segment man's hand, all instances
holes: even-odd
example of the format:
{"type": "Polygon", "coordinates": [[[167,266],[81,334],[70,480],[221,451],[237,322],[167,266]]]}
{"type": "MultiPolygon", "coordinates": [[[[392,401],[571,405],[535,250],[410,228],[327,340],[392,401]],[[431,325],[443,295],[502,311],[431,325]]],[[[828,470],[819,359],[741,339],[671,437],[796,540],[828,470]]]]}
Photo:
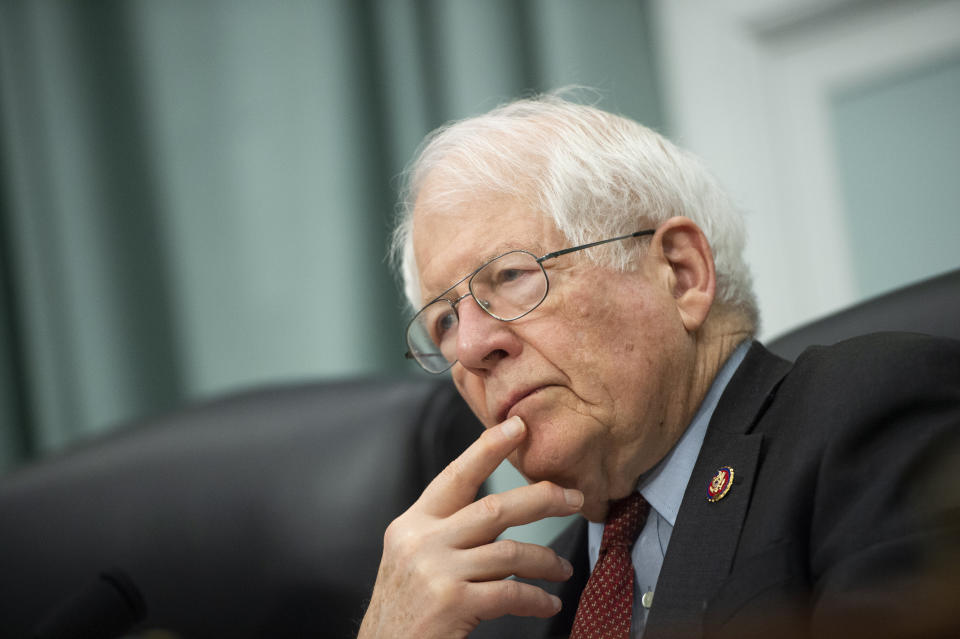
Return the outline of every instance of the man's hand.
{"type": "Polygon", "coordinates": [[[560,600],[540,588],[505,578],[512,576],[563,582],[572,574],[572,566],[548,547],[496,539],[506,528],[553,516],[565,516],[577,512],[583,504],[583,493],[544,481],[473,501],[482,483],[523,439],[526,429],[520,417],[514,417],[487,431],[432,481],[412,507],[390,524],[384,536],[384,550],[372,598],[360,630],[359,639],[421,639],[466,637],[480,621],[509,614],[548,617],[560,610],[560,600]]]}

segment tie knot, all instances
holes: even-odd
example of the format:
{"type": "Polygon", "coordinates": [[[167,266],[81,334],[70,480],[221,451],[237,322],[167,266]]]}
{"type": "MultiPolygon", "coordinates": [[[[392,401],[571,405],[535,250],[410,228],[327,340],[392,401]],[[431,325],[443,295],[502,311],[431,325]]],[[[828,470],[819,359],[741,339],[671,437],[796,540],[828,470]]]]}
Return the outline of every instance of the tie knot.
{"type": "Polygon", "coordinates": [[[649,511],[649,505],[640,493],[634,492],[629,496],[612,503],[606,520],[601,543],[601,552],[612,545],[624,545],[628,548],[632,547],[644,525],[649,511]]]}

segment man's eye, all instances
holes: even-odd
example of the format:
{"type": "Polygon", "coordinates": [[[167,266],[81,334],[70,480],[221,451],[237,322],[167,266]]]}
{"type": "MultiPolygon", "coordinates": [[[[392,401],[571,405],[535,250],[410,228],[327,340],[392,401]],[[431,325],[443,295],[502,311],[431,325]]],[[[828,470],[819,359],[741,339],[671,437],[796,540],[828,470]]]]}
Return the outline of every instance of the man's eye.
{"type": "Polygon", "coordinates": [[[510,282],[520,278],[523,274],[521,270],[517,269],[504,269],[500,275],[500,282],[510,282]]]}
{"type": "Polygon", "coordinates": [[[437,317],[434,323],[434,338],[438,344],[444,337],[447,332],[456,327],[458,319],[456,313],[452,311],[445,312],[437,317]]]}
{"type": "Polygon", "coordinates": [[[506,268],[498,272],[496,284],[500,285],[514,283],[530,275],[531,271],[528,269],[510,268],[506,268]]]}

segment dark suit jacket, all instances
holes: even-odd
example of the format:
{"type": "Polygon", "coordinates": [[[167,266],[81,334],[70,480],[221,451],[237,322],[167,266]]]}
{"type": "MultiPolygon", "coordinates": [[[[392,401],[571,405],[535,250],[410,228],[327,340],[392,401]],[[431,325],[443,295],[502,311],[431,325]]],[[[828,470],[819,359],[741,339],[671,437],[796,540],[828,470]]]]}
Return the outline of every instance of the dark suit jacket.
{"type": "MultiPolygon", "coordinates": [[[[957,559],[957,481],[938,487],[937,471],[960,451],[960,342],[891,333],[853,339],[835,346],[810,348],[791,365],[755,343],[720,398],[684,496],[656,589],[645,637],[756,636],[761,637],[850,636],[851,628],[873,633],[896,629],[907,613],[918,614],[911,595],[926,603],[928,564],[943,557],[957,559]],[[736,475],[729,493],[715,504],[706,499],[709,482],[721,466],[732,466],[736,475]]],[[[563,599],[563,610],[551,620],[511,617],[482,623],[470,637],[559,637],[568,635],[579,597],[589,573],[584,519],[566,529],[552,546],[574,564],[575,574],[566,584],[537,583],[563,599]]]]}

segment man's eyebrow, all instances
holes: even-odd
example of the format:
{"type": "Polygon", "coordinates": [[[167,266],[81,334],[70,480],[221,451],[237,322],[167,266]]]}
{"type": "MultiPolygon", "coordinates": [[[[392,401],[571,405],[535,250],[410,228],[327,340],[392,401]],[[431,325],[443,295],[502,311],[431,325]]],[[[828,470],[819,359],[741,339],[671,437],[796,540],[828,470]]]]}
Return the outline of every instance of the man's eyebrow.
{"type": "MultiPolygon", "coordinates": [[[[463,274],[452,282],[458,283],[482,267],[495,258],[512,251],[522,250],[527,251],[538,257],[542,248],[538,245],[531,248],[518,248],[515,243],[508,242],[504,242],[497,245],[491,250],[483,255],[472,269],[463,274]]],[[[425,303],[429,303],[440,298],[440,296],[449,291],[456,284],[451,283],[444,289],[425,298],[425,303]]]]}
{"type": "Polygon", "coordinates": [[[527,250],[525,249],[518,249],[515,244],[509,243],[501,243],[494,248],[490,252],[486,253],[478,265],[478,268],[492,260],[508,252],[519,250],[527,250]]]}

